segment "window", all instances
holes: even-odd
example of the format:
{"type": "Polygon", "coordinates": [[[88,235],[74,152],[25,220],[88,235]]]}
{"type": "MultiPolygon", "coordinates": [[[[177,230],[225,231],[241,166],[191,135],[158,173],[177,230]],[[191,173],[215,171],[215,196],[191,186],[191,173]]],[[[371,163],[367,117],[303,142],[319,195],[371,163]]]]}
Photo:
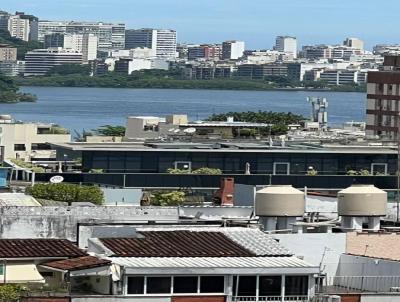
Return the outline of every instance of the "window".
{"type": "Polygon", "coordinates": [[[224,276],[201,276],[200,279],[200,292],[203,293],[224,293],[224,276]]]}
{"type": "Polygon", "coordinates": [[[25,144],[15,144],[14,147],[14,151],[26,151],[26,149],[25,144]]]}
{"type": "Polygon", "coordinates": [[[54,277],[54,272],[44,271],[45,272],[41,272],[39,273],[43,276],[41,277],[54,277]]]}
{"type": "Polygon", "coordinates": [[[43,143],[32,143],[31,148],[33,150],[51,150],[51,146],[49,144],[43,143]]]}
{"type": "Polygon", "coordinates": [[[281,283],[282,277],[280,276],[260,276],[259,279],[259,295],[262,296],[280,296],[281,294],[281,283]]]}
{"type": "Polygon", "coordinates": [[[198,277],[186,276],[184,277],[174,277],[174,293],[197,293],[198,283],[198,277]]]}
{"type": "Polygon", "coordinates": [[[171,291],[171,277],[147,277],[147,293],[156,294],[170,293],[171,291]]]}
{"type": "Polygon", "coordinates": [[[257,277],[255,276],[240,276],[236,277],[235,275],[233,282],[235,283],[233,284],[234,290],[234,295],[241,296],[256,296],[257,277]]]}
{"type": "Polygon", "coordinates": [[[286,276],[285,281],[285,295],[289,296],[292,295],[307,295],[308,293],[308,276],[286,276]]]}
{"type": "Polygon", "coordinates": [[[130,294],[144,294],[144,277],[128,277],[127,280],[127,286],[128,288],[127,293],[130,294]]]}
{"type": "Polygon", "coordinates": [[[4,265],[2,264],[0,264],[0,275],[4,275],[4,265]]]}

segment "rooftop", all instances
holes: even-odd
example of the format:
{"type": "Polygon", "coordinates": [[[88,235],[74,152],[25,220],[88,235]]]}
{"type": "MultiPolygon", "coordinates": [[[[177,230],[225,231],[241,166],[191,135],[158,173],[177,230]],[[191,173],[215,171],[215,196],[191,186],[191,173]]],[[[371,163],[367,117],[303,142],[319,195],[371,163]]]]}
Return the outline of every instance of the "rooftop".
{"type": "Polygon", "coordinates": [[[49,262],[42,264],[42,266],[67,271],[81,270],[109,265],[112,264],[110,260],[101,259],[93,256],[85,256],[81,257],[75,258],[70,259],[54,261],[49,262]]]}
{"type": "Polygon", "coordinates": [[[352,255],[360,256],[383,259],[389,260],[400,261],[400,233],[355,233],[348,233],[346,241],[346,253],[352,255]]]}
{"type": "Polygon", "coordinates": [[[81,250],[69,240],[63,239],[0,239],[0,258],[14,259],[15,258],[68,258],[86,256],[87,254],[81,250]]]}

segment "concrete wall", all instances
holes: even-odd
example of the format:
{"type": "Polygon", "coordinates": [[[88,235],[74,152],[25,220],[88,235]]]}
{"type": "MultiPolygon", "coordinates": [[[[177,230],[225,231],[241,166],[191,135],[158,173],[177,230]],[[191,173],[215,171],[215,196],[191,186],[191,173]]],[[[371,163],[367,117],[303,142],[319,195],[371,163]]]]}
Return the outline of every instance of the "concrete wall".
{"type": "Polygon", "coordinates": [[[286,247],[297,256],[302,256],[306,262],[318,266],[322,263],[321,267],[323,272],[329,277],[335,276],[339,264],[340,254],[345,253],[346,247],[346,233],[304,233],[302,234],[273,234],[272,236],[278,239],[281,244],[286,247]]]}
{"type": "Polygon", "coordinates": [[[178,208],[160,208],[124,206],[82,207],[76,207],[0,207],[0,238],[65,238],[76,241],[77,237],[77,224],[80,223],[102,222],[106,223],[127,222],[167,221],[178,221],[178,208]]]}
{"type": "Polygon", "coordinates": [[[360,302],[396,302],[400,301],[400,295],[398,294],[390,294],[386,295],[380,294],[376,294],[378,295],[361,295],[361,299],[360,302]]]}

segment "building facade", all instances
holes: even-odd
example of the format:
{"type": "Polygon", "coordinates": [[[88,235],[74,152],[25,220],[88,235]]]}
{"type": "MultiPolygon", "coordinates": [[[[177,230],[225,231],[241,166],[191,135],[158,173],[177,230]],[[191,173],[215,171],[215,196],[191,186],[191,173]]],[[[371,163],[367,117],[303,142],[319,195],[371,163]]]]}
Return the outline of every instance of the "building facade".
{"type": "Polygon", "coordinates": [[[4,44],[0,44],[0,62],[9,62],[16,61],[17,59],[17,48],[9,46],[10,45],[4,44]]]}
{"type": "Polygon", "coordinates": [[[142,48],[149,48],[154,49],[157,57],[170,58],[176,58],[177,36],[175,30],[165,29],[155,29],[145,28],[143,29],[131,29],[126,31],[125,36],[125,49],[142,48]]]}
{"type": "Polygon", "coordinates": [[[297,58],[297,41],[296,37],[284,36],[278,36],[277,38],[276,36],[276,41],[274,49],[281,52],[284,52],[293,54],[294,58],[297,58]]]}
{"type": "Polygon", "coordinates": [[[368,75],[367,92],[366,126],[367,135],[372,136],[377,136],[393,140],[399,140],[400,114],[400,56],[386,56],[384,62],[383,71],[370,72],[368,75]]]}
{"type": "Polygon", "coordinates": [[[68,34],[64,36],[63,48],[70,49],[74,50],[79,53],[82,53],[82,62],[87,63],[96,59],[97,58],[98,40],[97,36],[90,34],[68,34]]]}
{"type": "Polygon", "coordinates": [[[24,74],[25,76],[44,75],[53,67],[58,65],[73,64],[82,64],[82,53],[79,53],[74,50],[63,49],[59,48],[50,48],[48,49],[39,49],[27,52],[25,58],[25,69],[24,74]]]}
{"type": "Polygon", "coordinates": [[[236,60],[242,57],[244,53],[245,49],[245,42],[241,41],[231,40],[233,41],[226,41],[222,43],[222,59],[227,60],[236,60]]]}

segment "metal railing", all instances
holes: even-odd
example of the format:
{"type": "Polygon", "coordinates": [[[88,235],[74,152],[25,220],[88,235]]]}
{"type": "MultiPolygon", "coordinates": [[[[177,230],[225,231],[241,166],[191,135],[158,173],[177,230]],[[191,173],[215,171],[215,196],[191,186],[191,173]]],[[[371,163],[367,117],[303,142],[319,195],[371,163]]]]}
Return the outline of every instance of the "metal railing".
{"type": "Polygon", "coordinates": [[[258,296],[260,297],[252,296],[233,296],[232,298],[232,302],[279,302],[277,301],[286,302],[306,302],[310,301],[307,295],[300,295],[298,296],[283,296],[285,297],[279,296],[258,296]]]}
{"type": "Polygon", "coordinates": [[[322,293],[348,293],[371,292],[378,292],[382,293],[395,292],[400,292],[400,276],[336,276],[325,279],[325,284],[321,286],[317,286],[317,292],[322,293]]]}

